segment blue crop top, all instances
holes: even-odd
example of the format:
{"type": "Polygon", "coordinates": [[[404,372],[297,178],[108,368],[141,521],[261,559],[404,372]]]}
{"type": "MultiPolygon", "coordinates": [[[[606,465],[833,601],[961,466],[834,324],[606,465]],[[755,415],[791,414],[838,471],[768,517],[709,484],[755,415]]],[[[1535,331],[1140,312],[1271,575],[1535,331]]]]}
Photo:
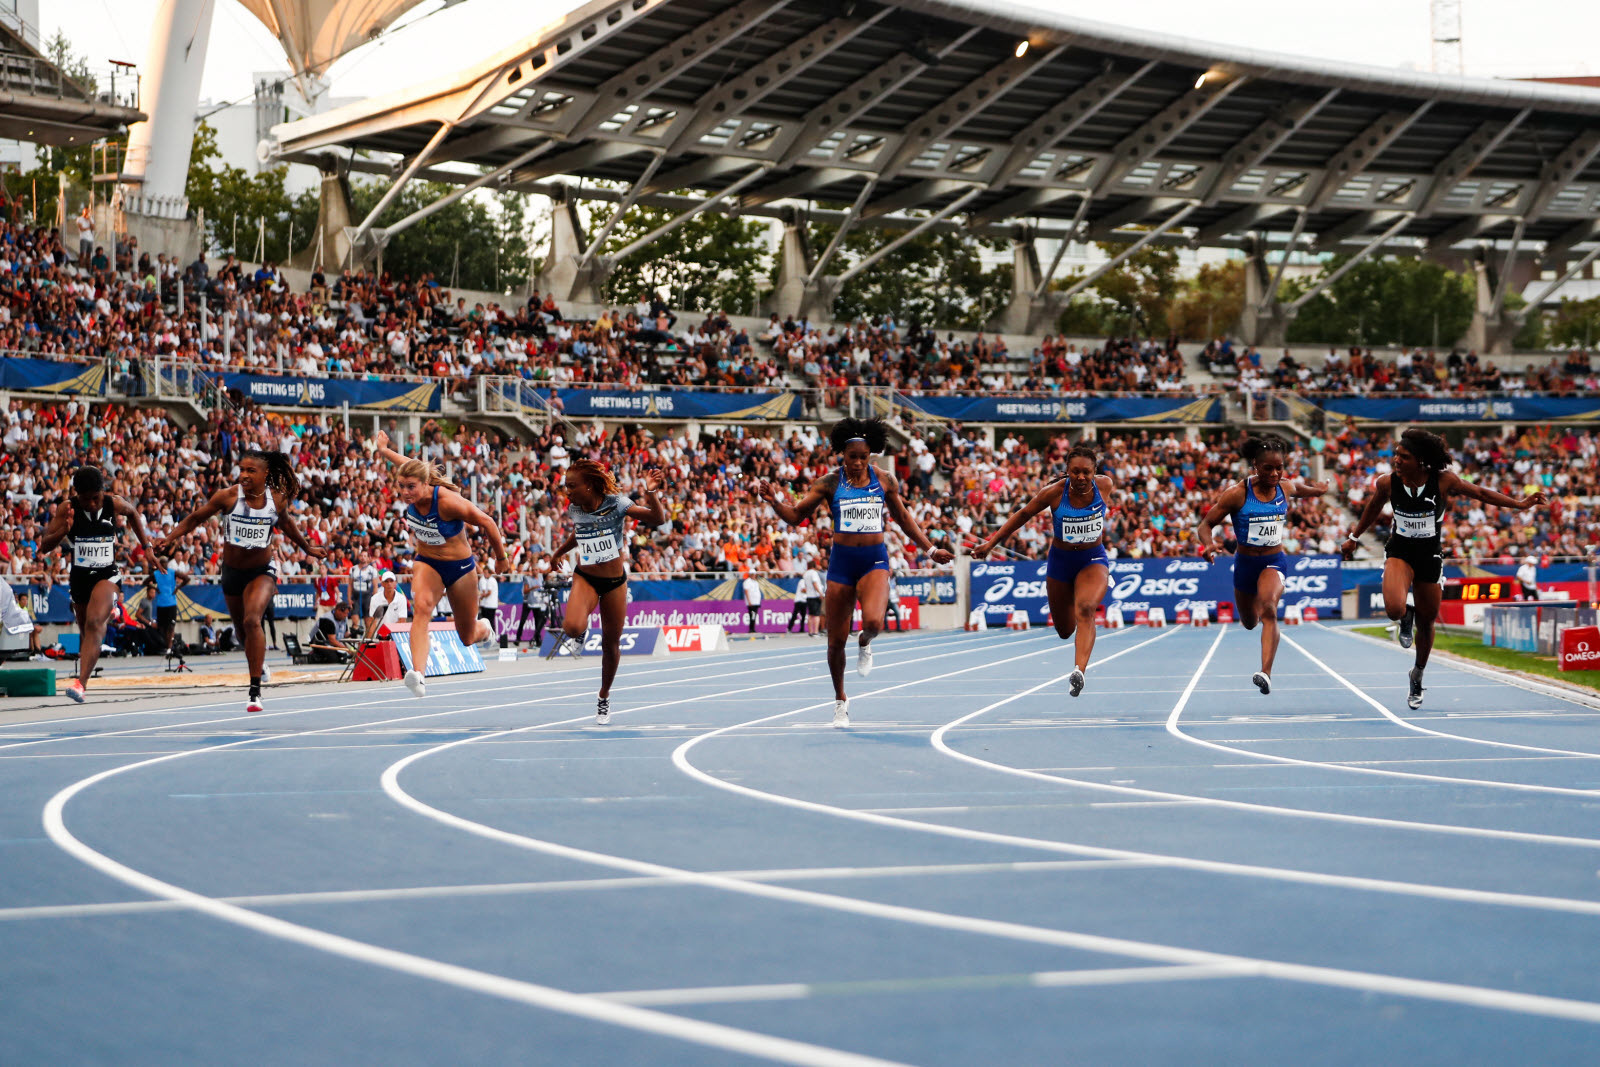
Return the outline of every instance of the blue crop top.
{"type": "Polygon", "coordinates": [[[1101,545],[1107,509],[1097,484],[1093,482],[1093,493],[1091,501],[1086,507],[1074,507],[1070,502],[1070,483],[1063,483],[1061,500],[1052,513],[1052,533],[1054,537],[1076,548],[1091,548],[1101,545]]]}
{"type": "Polygon", "coordinates": [[[464,525],[464,520],[445,520],[440,517],[438,508],[439,486],[434,486],[429,512],[425,515],[419,512],[414,506],[408,505],[405,512],[405,519],[413,538],[419,546],[441,546],[460,533],[464,525]]]}
{"type": "Polygon", "coordinates": [[[830,511],[835,532],[872,534],[883,533],[885,529],[884,521],[885,495],[875,467],[869,464],[869,482],[864,488],[851,485],[843,467],[839,469],[836,485],[830,504],[830,511]]]}
{"type": "Polygon", "coordinates": [[[1246,499],[1244,505],[1233,514],[1233,524],[1236,540],[1239,545],[1253,547],[1276,547],[1282,543],[1287,511],[1287,498],[1281,485],[1277,487],[1275,498],[1269,504],[1259,500],[1253,488],[1254,479],[1252,475],[1245,481],[1246,499]]]}

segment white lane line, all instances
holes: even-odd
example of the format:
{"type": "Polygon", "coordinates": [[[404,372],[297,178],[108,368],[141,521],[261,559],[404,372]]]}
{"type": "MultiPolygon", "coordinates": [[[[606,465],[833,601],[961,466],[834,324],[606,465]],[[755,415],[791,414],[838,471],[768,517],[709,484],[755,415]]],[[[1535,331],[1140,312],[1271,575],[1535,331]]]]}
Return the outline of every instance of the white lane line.
{"type": "Polygon", "coordinates": [[[661,1007],[805,999],[834,996],[886,995],[1034,987],[1048,988],[1102,986],[1201,979],[1251,977],[1252,969],[1237,965],[1203,964],[1084,969],[996,975],[946,976],[934,978],[885,979],[803,983],[787,983],[606,992],[592,995],[609,1001],[640,1006],[661,1007]]]}
{"type": "MultiPolygon", "coordinates": [[[[99,733],[59,733],[60,729],[74,724],[98,719],[136,716],[180,714],[214,708],[237,706],[237,698],[176,707],[114,712],[77,716],[64,716],[58,719],[0,725],[0,731],[56,727],[56,735],[18,743],[0,744],[1,751],[30,745],[100,737],[126,736],[156,729],[170,729],[233,721],[254,721],[329,709],[326,704],[312,708],[293,708],[282,711],[231,716],[221,719],[188,721],[161,728],[126,729],[99,733]]],[[[593,680],[575,670],[563,670],[558,675],[538,676],[534,680],[509,684],[482,684],[483,679],[476,679],[478,685],[472,687],[470,679],[433,679],[429,683],[431,693],[435,686],[460,685],[468,695],[480,697],[492,693],[574,684],[592,688],[593,680]]],[[[763,655],[754,651],[719,657],[719,665],[794,659],[797,664],[815,653],[809,647],[763,655]]],[[[403,704],[415,699],[406,694],[393,694],[391,690],[370,687],[357,692],[366,693],[380,692],[389,694],[374,700],[338,704],[339,710],[387,704],[403,704]]],[[[656,674],[705,669],[703,662],[658,667],[629,674],[656,674]]],[[[340,691],[335,690],[284,694],[283,700],[305,700],[329,697],[340,691]]],[[[0,739],[13,735],[0,732],[0,739]]],[[[507,675],[512,679],[527,675],[507,675]]],[[[927,644],[932,642],[925,640],[915,643],[927,644]]],[[[273,688],[268,685],[269,698],[273,688]]]]}
{"type": "MultiPolygon", "coordinates": [[[[945,739],[949,732],[999,707],[1057,683],[1062,679],[1052,679],[941,726],[929,739],[934,748],[951,757],[981,767],[1031,779],[1082,788],[1167,801],[1180,801],[1242,811],[1396,829],[1587,848],[1600,848],[1600,838],[1583,838],[1330,812],[1151,789],[1036,772],[979,758],[951,748],[945,739]]],[[[1228,628],[1226,623],[1219,628],[1195,676],[1191,678],[1167,720],[1168,732],[1174,731],[1179,717],[1195,689],[1195,683],[1209,664],[1228,628]]],[[[1238,755],[1242,750],[1193,739],[1179,731],[1176,736],[1238,755]]],[[[1412,883],[1385,883],[1407,885],[1412,883]]]]}
{"type": "Polygon", "coordinates": [[[1284,640],[1310,661],[1393,723],[1405,729],[1417,733],[1475,744],[1535,753],[1600,758],[1600,753],[1521,744],[1487,739],[1435,730],[1421,725],[1397,715],[1293,639],[1285,636],[1284,640]]]}
{"type": "MultiPolygon", "coordinates": [[[[1600,692],[1589,690],[1576,690],[1546,683],[1520,675],[1507,673],[1469,659],[1446,652],[1436,652],[1450,669],[1490,679],[1501,685],[1507,685],[1558,699],[1570,704],[1600,711],[1600,692]]],[[[1352,640],[1382,647],[1393,653],[1403,652],[1395,643],[1355,632],[1352,627],[1329,627],[1319,622],[1313,625],[1328,632],[1341,634],[1352,640]]]]}
{"type": "MultiPolygon", "coordinates": [[[[182,738],[183,734],[176,732],[199,726],[237,722],[257,723],[282,717],[331,710],[326,705],[313,708],[296,708],[275,712],[265,712],[112,731],[61,735],[0,745],[0,751],[54,743],[150,734],[159,732],[171,737],[182,738]]],[[[482,695],[531,689],[542,691],[553,686],[571,684],[580,686],[572,692],[555,693],[545,698],[496,706],[519,706],[577,697],[593,690],[593,679],[577,677],[546,679],[519,685],[484,686],[482,695]]],[[[337,710],[387,705],[414,703],[416,698],[406,696],[385,696],[378,699],[338,704],[337,710]]],[[[705,671],[705,664],[689,664],[626,672],[629,679],[688,670],[705,671]]],[[[754,655],[734,661],[732,665],[770,661],[811,652],[807,649],[766,658],[754,655]]],[[[460,713],[447,711],[393,720],[399,722],[410,722],[422,718],[460,713]]],[[[779,670],[799,665],[803,660],[765,666],[758,670],[779,670]]],[[[627,685],[618,688],[626,690],[649,688],[654,686],[627,685]]],[[[223,731],[210,731],[197,736],[208,738],[217,736],[223,731]]],[[[918,644],[927,647],[947,642],[927,641],[918,644]]],[[[306,697],[329,696],[333,694],[305,694],[306,697]]],[[[893,666],[893,660],[884,660],[884,667],[893,666]]],[[[284,737],[300,735],[286,732],[284,737]]],[[[690,680],[691,684],[702,684],[697,680],[690,680]]]]}
{"type": "MultiPolygon", "coordinates": [[[[1181,712],[1194,691],[1192,678],[1191,686],[1185,690],[1167,720],[1166,731],[1179,740],[1231,755],[1280,764],[1315,768],[1346,773],[1489,789],[1593,799],[1600,796],[1600,790],[1431,774],[1417,771],[1404,771],[1344,762],[1328,762],[1288,756],[1246,748],[1233,741],[1221,743],[1201,738],[1182,729],[1180,722],[1181,712]]],[[[1518,750],[1573,756],[1593,754],[1497,742],[1483,741],[1414,725],[1396,716],[1377,701],[1333,670],[1289,636],[1281,638],[1378,711],[1389,721],[1428,738],[1470,741],[1518,750]]],[[[1226,626],[1219,629],[1212,651],[1225,634],[1226,626]]],[[[1399,740],[1413,740],[1417,738],[1395,738],[1399,740]]]]}
{"type": "MultiPolygon", "coordinates": [[[[1600,916],[1600,901],[1513,893],[1309,871],[1073,843],[909,819],[831,805],[762,790],[716,777],[689,763],[686,753],[701,741],[751,725],[747,723],[706,734],[682,744],[673,754],[673,762],[685,773],[707,785],[744,796],[815,813],[940,836],[1014,846],[1069,855],[1131,860],[1158,866],[1291,883],[1450,901],[1600,916]]],[[[1152,792],[1085,780],[1067,779],[971,757],[940,744],[939,750],[957,759],[994,771],[1047,782],[1122,793],[1148,793],[1152,792]]],[[[1173,794],[1153,794],[1172,799],[1193,799],[1219,806],[1304,815],[1303,811],[1173,794]]],[[[1558,843],[1600,847],[1600,840],[1562,839],[1558,843]]],[[[948,730],[972,717],[966,716],[941,729],[948,730]]]]}
{"type": "MultiPolygon", "coordinates": [[[[722,877],[589,850],[534,838],[466,819],[417,800],[399,785],[399,773],[428,753],[416,753],[388,767],[383,774],[383,786],[397,802],[423,816],[471,834],[519,848],[641,874],[680,878],[687,882],[749,895],[940,929],[1175,964],[1241,967],[1244,973],[1309,984],[1438,1001],[1533,1015],[1600,1023],[1600,1003],[1240,956],[954,914],[722,877]]],[[[698,742],[739,727],[735,726],[705,734],[683,744],[674,754],[674,762],[690,776],[715,787],[867,821],[919,824],[766,794],[706,775],[680,757],[698,742]]],[[[975,668],[927,676],[921,683],[937,681],[975,668]]],[[[1129,651],[1175,633],[1175,629],[1125,650],[1129,651]]],[[[788,715],[825,707],[825,703],[796,709],[788,715]]],[[[453,741],[439,750],[466,743],[453,741]]]]}
{"type": "MultiPolygon", "coordinates": [[[[322,904],[363,903],[466,897],[578,892],[655,887],[683,887],[683,881],[673,878],[631,876],[600,879],[572,879],[532,882],[494,883],[246,895],[214,898],[224,903],[253,908],[322,904]]],[[[796,868],[713,872],[732,878],[773,882],[921,877],[998,873],[1051,873],[1146,867],[1150,865],[1127,860],[1063,860],[867,867],[796,868]]],[[[0,922],[187,910],[187,903],[166,899],[0,908],[0,922]]]]}
{"type": "MultiPolygon", "coordinates": [[[[212,917],[307,947],[464,989],[601,1022],[788,1063],[826,1067],[883,1067],[889,1061],[599,1000],[589,996],[494,975],[350,939],[239,907],[157,879],[115,860],[83,843],[65,825],[64,810],[75,795],[118,774],[222,749],[252,745],[281,736],[304,737],[432,717],[423,715],[246,739],[211,748],[186,750],[116,767],[79,780],[52,796],[43,810],[45,833],[62,849],[86,865],[149,895],[178,903],[212,917]]],[[[805,682],[823,675],[811,675],[800,679],[724,691],[725,695],[805,682]]],[[[693,702],[697,696],[618,711],[622,713],[693,702]]],[[[487,711],[540,702],[533,700],[487,705],[462,711],[487,711]]],[[[541,725],[563,725],[588,720],[586,716],[541,725]]],[[[950,655],[895,661],[897,666],[950,655]]],[[[1014,657],[1023,659],[1049,649],[1014,657]]],[[[734,674],[761,673],[754,669],[734,674]]],[[[982,647],[966,641],[974,651],[982,647]]]]}

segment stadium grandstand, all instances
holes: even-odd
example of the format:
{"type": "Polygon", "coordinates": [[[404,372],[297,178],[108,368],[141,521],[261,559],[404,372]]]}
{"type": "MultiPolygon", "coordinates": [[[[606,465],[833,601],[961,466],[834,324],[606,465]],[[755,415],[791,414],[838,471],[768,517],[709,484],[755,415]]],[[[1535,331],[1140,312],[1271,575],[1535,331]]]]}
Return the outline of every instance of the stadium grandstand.
{"type": "MultiPolygon", "coordinates": [[[[319,219],[281,262],[214,247],[184,195],[211,0],[164,0],[143,100],[85,89],[1,22],[0,135],[49,146],[127,137],[84,210],[0,197],[0,659],[0,758],[26,820],[0,839],[60,846],[0,877],[0,936],[25,935],[0,977],[59,958],[64,985],[138,996],[86,1024],[30,979],[21,1012],[1,1006],[0,1062],[117,1057],[135,1063],[262,1059],[698,1063],[724,1057],[807,1064],[1134,1061],[1592,1059],[1600,1013],[1593,944],[1593,691],[1548,677],[1598,622],[1600,372],[1587,345],[1517,351],[1514,338],[1600,259],[1600,87],[1399,71],[1189,40],[991,0],[596,0],[549,24],[499,27],[492,52],[441,79],[271,126],[261,165],[312,164],[322,175],[319,219]],[[1473,279],[1469,326],[1430,345],[1288,341],[1295,317],[1364,261],[1438,262],[1473,279]],[[1245,264],[1243,309],[1205,337],[1073,330],[1073,299],[1146,248],[1202,250],[1245,264]],[[768,226],[774,270],[755,307],[674,306],[669,291],[616,299],[617,264],[708,213],[768,226]],[[966,324],[839,311],[844,288],[927,234],[1002,243],[1010,292],[966,324]],[[528,275],[494,293],[450,284],[447,257],[414,274],[385,266],[391,241],[466,197],[544,197],[550,225],[528,275]],[[264,1027],[227,986],[240,966],[284,997],[264,1027]],[[16,705],[27,671],[44,673],[50,702],[16,705]],[[609,239],[644,207],[656,222],[620,249],[609,239]],[[845,697],[845,658],[884,687],[845,697]],[[1095,241],[1107,254],[1065,275],[1067,250],[1095,241]],[[83,551],[120,520],[114,560],[83,551]],[[424,182],[439,197],[392,214],[424,182]],[[126,922],[108,949],[90,926],[126,922]],[[169,936],[202,920],[217,940],[169,936]],[[1283,287],[1294,263],[1329,268],[1283,287]],[[203,1022],[169,1026],[192,998],[203,1022]],[[352,176],[377,196],[356,212],[352,176]]],[[[244,0],[283,47],[293,78],[318,76],[415,4],[244,0]]]]}

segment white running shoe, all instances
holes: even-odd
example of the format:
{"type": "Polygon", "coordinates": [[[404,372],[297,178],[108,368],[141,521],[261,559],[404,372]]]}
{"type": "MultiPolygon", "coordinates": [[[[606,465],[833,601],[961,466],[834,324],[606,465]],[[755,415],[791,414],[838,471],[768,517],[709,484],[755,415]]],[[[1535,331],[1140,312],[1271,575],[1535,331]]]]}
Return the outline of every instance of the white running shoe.
{"type": "Polygon", "coordinates": [[[1271,680],[1269,675],[1264,672],[1258,671],[1252,677],[1251,681],[1260,691],[1264,695],[1269,694],[1271,689],[1271,680]]]}
{"type": "Polygon", "coordinates": [[[599,697],[597,704],[597,710],[596,721],[597,725],[608,725],[610,716],[610,703],[609,698],[603,697],[599,697]]]}
{"type": "Polygon", "coordinates": [[[249,698],[246,709],[247,713],[256,713],[264,710],[264,704],[259,695],[254,695],[249,698]]]}
{"type": "Polygon", "coordinates": [[[873,653],[869,645],[858,645],[857,674],[863,677],[868,677],[873,667],[873,653]]]}
{"type": "Polygon", "coordinates": [[[413,669],[407,671],[403,680],[405,685],[411,692],[414,697],[421,698],[426,696],[426,687],[423,673],[413,669]]]}
{"type": "Polygon", "coordinates": [[[836,700],[832,724],[834,728],[841,729],[848,727],[850,723],[848,708],[848,699],[843,700],[836,700]]]}
{"type": "Polygon", "coordinates": [[[1422,684],[1423,669],[1414,667],[1408,674],[1408,706],[1412,711],[1420,708],[1423,702],[1425,688],[1422,684]]]}
{"type": "Polygon", "coordinates": [[[1084,687],[1086,679],[1084,671],[1080,668],[1075,668],[1073,672],[1069,675],[1070,693],[1071,697],[1076,697],[1080,695],[1084,687]]]}

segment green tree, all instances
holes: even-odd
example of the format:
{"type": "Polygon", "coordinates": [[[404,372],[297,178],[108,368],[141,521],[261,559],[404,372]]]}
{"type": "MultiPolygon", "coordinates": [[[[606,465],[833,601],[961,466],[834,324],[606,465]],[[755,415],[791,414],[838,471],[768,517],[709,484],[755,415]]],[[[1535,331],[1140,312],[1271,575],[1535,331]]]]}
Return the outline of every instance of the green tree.
{"type": "MultiPolygon", "coordinates": [[[[694,311],[724,310],[736,314],[753,314],[761,282],[766,275],[769,256],[765,224],[706,211],[619,260],[601,287],[606,298],[615,303],[633,303],[643,292],[660,292],[672,305],[694,311]]],[[[611,255],[671,220],[678,212],[668,209],[636,205],[623,215],[604,243],[601,253],[611,255]]],[[[597,230],[604,222],[591,218],[591,230],[597,230]]]]}
{"type": "Polygon", "coordinates": [[[1230,260],[1222,263],[1202,265],[1194,276],[1186,281],[1169,310],[1169,327],[1185,340],[1204,341],[1231,332],[1245,305],[1245,260],[1230,260]]]}
{"type": "MultiPolygon", "coordinates": [[[[1549,324],[1548,339],[1551,344],[1560,347],[1577,347],[1588,348],[1600,342],[1600,297],[1587,300],[1563,299],[1549,324]]],[[[1529,321],[1539,320],[1540,316],[1531,313],[1529,321]]]]}
{"type": "MultiPolygon", "coordinates": [[[[528,246],[524,200],[521,194],[503,193],[496,197],[467,195],[388,239],[382,254],[383,268],[397,276],[419,278],[431,272],[443,285],[498,292],[520,283],[528,277],[528,246]]],[[[455,187],[445,183],[412,181],[400,192],[373,224],[380,228],[391,225],[449,194],[455,187]]],[[[351,183],[351,215],[358,224],[377,205],[387,185],[369,181],[351,183]]],[[[303,247],[314,238],[314,230],[306,229],[307,241],[297,240],[303,247]]]]}
{"type": "Polygon", "coordinates": [[[240,167],[222,164],[214,129],[202,121],[194,134],[185,192],[192,210],[203,211],[208,245],[222,252],[230,252],[246,260],[255,261],[259,233],[265,228],[265,260],[283,263],[288,256],[289,225],[292,206],[284,185],[284,168],[279,167],[252,174],[240,167]]]}
{"type": "MultiPolygon", "coordinates": [[[[1449,347],[1468,330],[1475,306],[1474,279],[1418,257],[1363,260],[1303,306],[1288,328],[1288,341],[1299,343],[1433,345],[1449,347]]],[[[1280,288],[1280,300],[1287,303],[1308,291],[1315,282],[1304,278],[1287,281],[1280,288]]],[[[1342,255],[1325,264],[1318,278],[1326,278],[1348,261],[1342,255]]]]}
{"type": "MultiPolygon", "coordinates": [[[[925,232],[894,249],[844,286],[834,304],[834,316],[843,320],[891,315],[902,322],[949,328],[981,329],[1004,307],[1011,297],[1013,268],[1009,261],[985,268],[982,250],[998,251],[1004,247],[999,241],[975,239],[960,232],[925,232]]],[[[905,230],[856,230],[849,231],[828,271],[839,274],[903,236],[905,230]]],[[[824,248],[838,231],[836,226],[822,224],[811,227],[814,247],[824,248]]]]}

